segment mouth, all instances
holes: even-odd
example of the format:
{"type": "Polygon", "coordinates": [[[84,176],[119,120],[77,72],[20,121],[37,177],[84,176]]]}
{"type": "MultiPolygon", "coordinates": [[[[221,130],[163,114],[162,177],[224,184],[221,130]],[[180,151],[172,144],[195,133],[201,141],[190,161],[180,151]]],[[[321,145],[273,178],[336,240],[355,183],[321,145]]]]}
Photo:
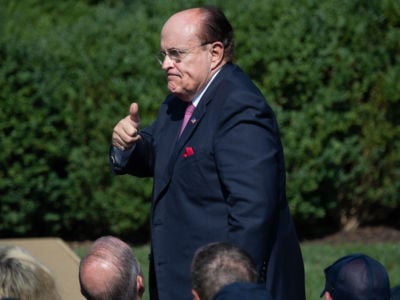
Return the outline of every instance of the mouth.
{"type": "Polygon", "coordinates": [[[170,79],[177,77],[179,77],[179,75],[174,73],[167,73],[167,78],[170,79]]]}

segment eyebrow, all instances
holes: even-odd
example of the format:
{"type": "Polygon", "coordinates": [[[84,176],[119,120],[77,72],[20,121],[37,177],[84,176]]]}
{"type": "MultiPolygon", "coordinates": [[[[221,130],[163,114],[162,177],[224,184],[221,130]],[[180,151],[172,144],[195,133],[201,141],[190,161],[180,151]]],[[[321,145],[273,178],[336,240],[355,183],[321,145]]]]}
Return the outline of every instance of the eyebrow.
{"type": "Polygon", "coordinates": [[[184,48],[170,47],[172,48],[168,48],[165,50],[160,50],[163,51],[172,51],[185,52],[189,50],[191,48],[184,48]]]}

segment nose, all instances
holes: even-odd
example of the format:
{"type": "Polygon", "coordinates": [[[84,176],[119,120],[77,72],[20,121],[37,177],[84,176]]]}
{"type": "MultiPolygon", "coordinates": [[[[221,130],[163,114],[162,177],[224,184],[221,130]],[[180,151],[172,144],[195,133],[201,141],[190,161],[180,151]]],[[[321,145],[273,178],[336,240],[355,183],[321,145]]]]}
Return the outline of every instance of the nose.
{"type": "Polygon", "coordinates": [[[168,56],[170,55],[165,55],[164,60],[162,62],[161,66],[163,70],[166,70],[170,68],[171,66],[172,68],[173,60],[168,56]]]}

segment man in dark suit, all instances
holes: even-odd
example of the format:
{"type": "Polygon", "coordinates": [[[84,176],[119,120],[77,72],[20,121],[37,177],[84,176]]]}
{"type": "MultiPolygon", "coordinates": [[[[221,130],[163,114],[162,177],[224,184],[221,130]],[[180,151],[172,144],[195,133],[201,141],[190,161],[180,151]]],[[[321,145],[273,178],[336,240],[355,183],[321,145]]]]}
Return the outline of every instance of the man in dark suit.
{"type": "Polygon", "coordinates": [[[115,174],[130,174],[136,176],[152,176],[154,180],[151,221],[150,290],[151,299],[172,300],[191,299],[190,264],[196,248],[211,242],[221,241],[237,245],[250,254],[256,263],[260,281],[264,281],[275,300],[305,299],[303,263],[294,225],[288,207],[285,194],[285,173],[283,153],[277,124],[274,114],[261,93],[239,67],[233,64],[233,29],[223,13],[214,7],[208,6],[181,11],[171,16],[162,28],[160,62],[167,78],[169,94],[161,106],[156,121],[147,128],[139,129],[138,103],[131,104],[130,114],[114,127],[110,155],[112,169],[115,174]],[[194,109],[182,133],[181,128],[185,116],[194,109]]]}

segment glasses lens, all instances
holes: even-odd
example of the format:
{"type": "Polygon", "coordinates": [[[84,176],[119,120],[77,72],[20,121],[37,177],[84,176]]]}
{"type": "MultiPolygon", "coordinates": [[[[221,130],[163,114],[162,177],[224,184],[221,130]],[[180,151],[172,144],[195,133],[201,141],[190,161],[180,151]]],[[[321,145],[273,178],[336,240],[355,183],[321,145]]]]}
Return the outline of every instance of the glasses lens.
{"type": "Polygon", "coordinates": [[[156,58],[157,56],[157,61],[162,65],[165,59],[166,55],[167,54],[163,51],[161,51],[157,54],[156,58]]]}
{"type": "Polygon", "coordinates": [[[178,62],[181,60],[181,54],[185,52],[179,50],[173,49],[172,49],[168,51],[168,55],[173,61],[178,62]]]}

